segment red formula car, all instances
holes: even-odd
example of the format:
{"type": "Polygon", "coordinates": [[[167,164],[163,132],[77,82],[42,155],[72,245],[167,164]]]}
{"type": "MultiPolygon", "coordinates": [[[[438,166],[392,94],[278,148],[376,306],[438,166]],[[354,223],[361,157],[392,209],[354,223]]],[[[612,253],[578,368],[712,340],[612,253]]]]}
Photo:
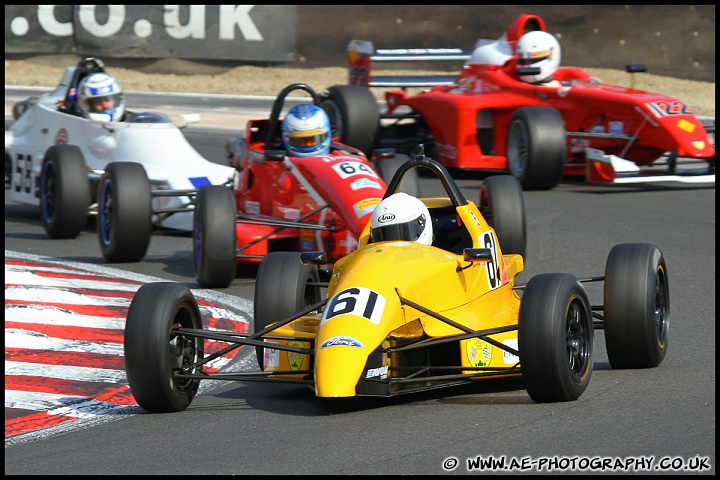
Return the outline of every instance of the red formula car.
{"type": "MultiPolygon", "coordinates": [[[[327,251],[328,269],[340,258],[356,249],[360,233],[385,193],[386,182],[409,157],[389,149],[375,150],[369,159],[360,149],[349,146],[351,142],[364,143],[365,149],[370,146],[363,134],[368,126],[347,122],[344,134],[333,137],[329,154],[304,157],[289,156],[281,140],[281,113],[289,93],[299,89],[310,95],[306,102],[322,107],[324,98],[306,84],[292,84],[285,88],[276,98],[269,118],[248,121],[244,138],[232,137],[227,144],[228,161],[236,170],[232,189],[222,186],[209,186],[199,189],[194,212],[193,242],[196,279],[199,285],[206,288],[225,288],[234,280],[237,265],[257,265],[270,251],[327,251]]],[[[380,111],[373,96],[365,87],[352,87],[353,98],[345,106],[354,112],[363,112],[366,119],[376,125],[380,111]]],[[[401,187],[406,193],[416,195],[418,188],[416,175],[404,177],[401,187]]]]}
{"type": "MultiPolygon", "coordinates": [[[[714,182],[714,121],[705,126],[681,100],[636,89],[604,84],[580,68],[557,68],[551,76],[552,83],[534,84],[520,80],[540,73],[539,67],[519,65],[516,49],[527,31],[545,32],[545,22],[537,15],[521,14],[498,40],[478,40],[474,50],[448,49],[375,49],[370,41],[352,40],[349,46],[350,84],[371,87],[399,87],[386,92],[387,111],[370,133],[375,137],[372,147],[393,147],[399,152],[411,152],[415,145],[423,143],[430,155],[448,168],[509,172],[519,179],[524,189],[551,189],[558,184],[563,174],[585,176],[588,181],[625,183],[643,181],[714,182]],[[466,60],[459,76],[375,76],[372,62],[429,61],[435,60],[466,60]],[[428,87],[416,95],[407,94],[407,87],[428,87]]],[[[351,115],[341,107],[348,103],[349,93],[336,88],[330,100],[344,116],[351,115]]],[[[645,65],[627,65],[627,72],[646,71],[645,65]]]]}

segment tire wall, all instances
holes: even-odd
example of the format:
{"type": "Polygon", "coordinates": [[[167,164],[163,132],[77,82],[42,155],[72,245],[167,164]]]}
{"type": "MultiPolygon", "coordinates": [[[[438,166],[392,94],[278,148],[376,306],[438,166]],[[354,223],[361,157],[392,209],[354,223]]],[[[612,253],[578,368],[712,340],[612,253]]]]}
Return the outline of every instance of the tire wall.
{"type": "MultiPolygon", "coordinates": [[[[562,47],[562,66],[623,69],[626,64],[645,63],[650,74],[702,81],[715,82],[715,5],[425,5],[323,5],[187,6],[123,5],[108,6],[34,5],[5,5],[5,59],[67,54],[99,56],[104,59],[120,58],[127,62],[169,58],[188,60],[188,70],[193,62],[237,65],[248,64],[274,64],[314,68],[346,65],[346,47],[351,39],[371,40],[376,48],[472,48],[478,39],[498,39],[520,13],[536,14],[544,18],[548,31],[558,38],[562,47]]],[[[447,66],[448,71],[458,70],[455,63],[447,66]]],[[[429,68],[442,69],[440,61],[429,68]]],[[[399,68],[396,63],[386,68],[399,68]]]]}

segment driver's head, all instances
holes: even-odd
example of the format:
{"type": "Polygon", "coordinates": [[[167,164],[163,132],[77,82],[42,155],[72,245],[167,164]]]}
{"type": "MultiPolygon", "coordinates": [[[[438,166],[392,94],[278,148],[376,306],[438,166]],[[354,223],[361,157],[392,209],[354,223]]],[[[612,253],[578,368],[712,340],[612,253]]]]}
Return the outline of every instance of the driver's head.
{"type": "Polygon", "coordinates": [[[542,83],[551,81],[553,75],[560,65],[561,57],[560,45],[556,38],[550,33],[543,31],[531,31],[523,35],[518,42],[516,46],[516,59],[517,67],[536,67],[540,68],[540,73],[536,75],[520,75],[520,80],[529,83],[542,83]]]}
{"type": "Polygon", "coordinates": [[[115,121],[119,121],[122,117],[124,113],[124,98],[122,90],[120,86],[114,78],[104,73],[95,73],[88,76],[81,81],[78,87],[78,102],[79,108],[83,115],[91,119],[104,122],[115,121]]]}
{"type": "Polygon", "coordinates": [[[331,131],[329,117],[323,109],[313,104],[301,104],[291,108],[282,122],[282,140],[289,155],[297,157],[310,157],[329,153],[331,145],[331,131]]]}
{"type": "Polygon", "coordinates": [[[373,242],[396,240],[414,241],[431,246],[433,239],[433,230],[432,223],[428,209],[421,200],[403,192],[398,192],[384,199],[375,207],[371,219],[371,228],[370,235],[373,242]]]}

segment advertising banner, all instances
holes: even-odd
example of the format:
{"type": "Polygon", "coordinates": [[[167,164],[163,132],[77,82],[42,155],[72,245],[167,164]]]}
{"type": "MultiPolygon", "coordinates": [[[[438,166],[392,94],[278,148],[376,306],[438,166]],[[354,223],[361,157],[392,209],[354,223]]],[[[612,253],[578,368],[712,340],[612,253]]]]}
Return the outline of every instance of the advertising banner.
{"type": "Polygon", "coordinates": [[[180,58],[194,60],[219,60],[261,62],[292,62],[296,46],[297,5],[33,5],[29,6],[9,5],[5,7],[5,54],[71,54],[123,58],[180,58]]]}

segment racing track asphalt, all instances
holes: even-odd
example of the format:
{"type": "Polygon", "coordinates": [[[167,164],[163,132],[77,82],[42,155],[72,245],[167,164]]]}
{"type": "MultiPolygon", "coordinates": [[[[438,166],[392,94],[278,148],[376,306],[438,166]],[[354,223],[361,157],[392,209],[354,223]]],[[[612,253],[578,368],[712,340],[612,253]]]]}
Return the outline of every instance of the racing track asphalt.
{"type": "MultiPolygon", "coordinates": [[[[339,405],[319,401],[306,388],[260,384],[211,386],[183,413],[164,415],[116,415],[115,420],[60,434],[56,432],[16,444],[7,440],[8,413],[6,396],[5,474],[443,474],[442,462],[453,456],[461,461],[455,473],[470,473],[465,460],[489,456],[521,459],[562,458],[638,459],[644,457],[680,459],[685,466],[693,459],[706,459],[713,468],[704,471],[688,470],[684,473],[715,473],[715,186],[596,186],[567,180],[550,192],[525,192],[528,225],[528,253],[521,281],[545,271],[571,272],[579,276],[602,275],[609,250],[615,243],[640,241],[658,244],[667,259],[670,283],[672,313],[668,356],[658,368],[645,370],[612,370],[607,362],[602,332],[596,332],[595,367],[588,391],[576,402],[538,405],[531,402],[519,381],[494,382],[385,401],[366,400],[339,405]]],[[[6,276],[6,318],[18,308],[7,303],[19,289],[8,289],[8,258],[32,260],[30,270],[78,268],[89,275],[109,275],[120,283],[165,280],[182,282],[195,289],[188,237],[166,236],[153,238],[144,262],[108,266],[102,260],[92,225],[75,240],[48,241],[33,209],[10,202],[6,191],[5,218],[6,276]]],[[[187,138],[207,158],[221,159],[228,126],[220,119],[221,130],[203,127],[202,122],[185,130],[187,138]]],[[[236,312],[251,308],[254,283],[252,271],[239,275],[229,288],[215,293],[236,312]]],[[[470,175],[456,178],[467,198],[476,199],[480,178],[470,175]]],[[[186,110],[183,98],[162,98],[159,105],[186,110]]],[[[603,293],[591,287],[591,299],[603,293]]],[[[87,288],[71,280],[71,287],[87,288]]]]}

